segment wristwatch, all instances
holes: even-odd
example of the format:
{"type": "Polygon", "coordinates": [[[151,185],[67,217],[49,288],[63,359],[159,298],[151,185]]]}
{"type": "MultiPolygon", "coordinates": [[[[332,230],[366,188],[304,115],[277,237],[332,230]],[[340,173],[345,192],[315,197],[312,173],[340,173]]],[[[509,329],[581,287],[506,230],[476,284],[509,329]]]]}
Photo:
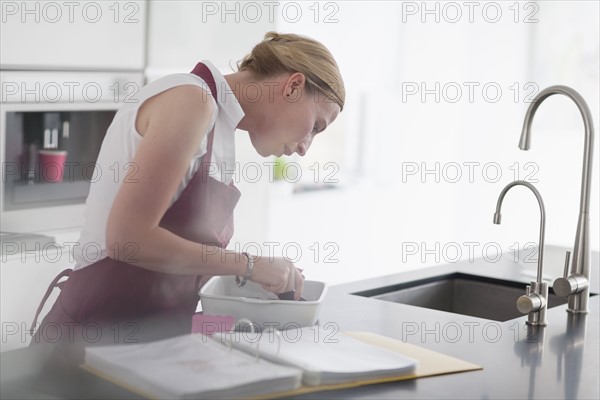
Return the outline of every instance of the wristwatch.
{"type": "Polygon", "coordinates": [[[247,262],[247,267],[246,272],[243,277],[238,276],[237,275],[235,280],[238,287],[243,287],[250,278],[251,278],[254,261],[253,257],[246,252],[243,252],[242,255],[246,258],[247,262]]]}

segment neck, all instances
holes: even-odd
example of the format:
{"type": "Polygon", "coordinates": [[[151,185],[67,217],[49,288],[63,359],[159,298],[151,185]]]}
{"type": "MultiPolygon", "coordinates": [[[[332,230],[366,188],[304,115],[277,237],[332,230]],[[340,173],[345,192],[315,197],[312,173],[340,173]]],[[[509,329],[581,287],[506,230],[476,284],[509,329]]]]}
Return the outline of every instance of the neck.
{"type": "Polygon", "coordinates": [[[228,75],[224,75],[224,78],[231,89],[233,93],[240,105],[245,114],[238,124],[236,128],[238,129],[247,131],[249,123],[249,113],[251,112],[251,108],[242,94],[243,93],[243,89],[247,83],[251,81],[249,71],[240,71],[228,75]]]}

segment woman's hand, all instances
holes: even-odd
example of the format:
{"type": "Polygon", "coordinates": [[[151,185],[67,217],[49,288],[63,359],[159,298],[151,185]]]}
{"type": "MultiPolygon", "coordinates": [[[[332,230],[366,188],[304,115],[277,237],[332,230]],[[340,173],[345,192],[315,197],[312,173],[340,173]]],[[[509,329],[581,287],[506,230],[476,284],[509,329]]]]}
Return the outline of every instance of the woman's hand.
{"type": "Polygon", "coordinates": [[[263,288],[276,294],[294,291],[294,300],[299,300],[302,294],[304,282],[304,277],[301,273],[302,269],[296,268],[293,263],[282,257],[257,257],[254,262],[254,266],[250,280],[262,285],[263,288]]]}

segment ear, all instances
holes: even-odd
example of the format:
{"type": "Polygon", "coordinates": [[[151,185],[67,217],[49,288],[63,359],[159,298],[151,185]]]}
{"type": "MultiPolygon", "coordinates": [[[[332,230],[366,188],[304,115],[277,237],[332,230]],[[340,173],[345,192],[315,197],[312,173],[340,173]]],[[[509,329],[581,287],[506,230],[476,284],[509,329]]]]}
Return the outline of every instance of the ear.
{"type": "Polygon", "coordinates": [[[306,80],[305,75],[299,72],[296,72],[291,74],[288,78],[286,82],[285,89],[285,93],[284,93],[286,97],[294,98],[298,98],[304,89],[305,88],[306,80]]]}

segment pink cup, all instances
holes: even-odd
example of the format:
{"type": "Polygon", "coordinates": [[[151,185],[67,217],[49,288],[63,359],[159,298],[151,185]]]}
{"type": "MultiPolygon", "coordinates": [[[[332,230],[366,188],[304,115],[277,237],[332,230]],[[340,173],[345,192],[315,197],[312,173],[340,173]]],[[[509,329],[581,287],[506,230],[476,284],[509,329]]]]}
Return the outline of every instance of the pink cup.
{"type": "Polygon", "coordinates": [[[67,157],[67,151],[53,150],[38,150],[38,159],[40,167],[41,180],[47,182],[62,182],[64,173],[65,162],[67,157]]]}

